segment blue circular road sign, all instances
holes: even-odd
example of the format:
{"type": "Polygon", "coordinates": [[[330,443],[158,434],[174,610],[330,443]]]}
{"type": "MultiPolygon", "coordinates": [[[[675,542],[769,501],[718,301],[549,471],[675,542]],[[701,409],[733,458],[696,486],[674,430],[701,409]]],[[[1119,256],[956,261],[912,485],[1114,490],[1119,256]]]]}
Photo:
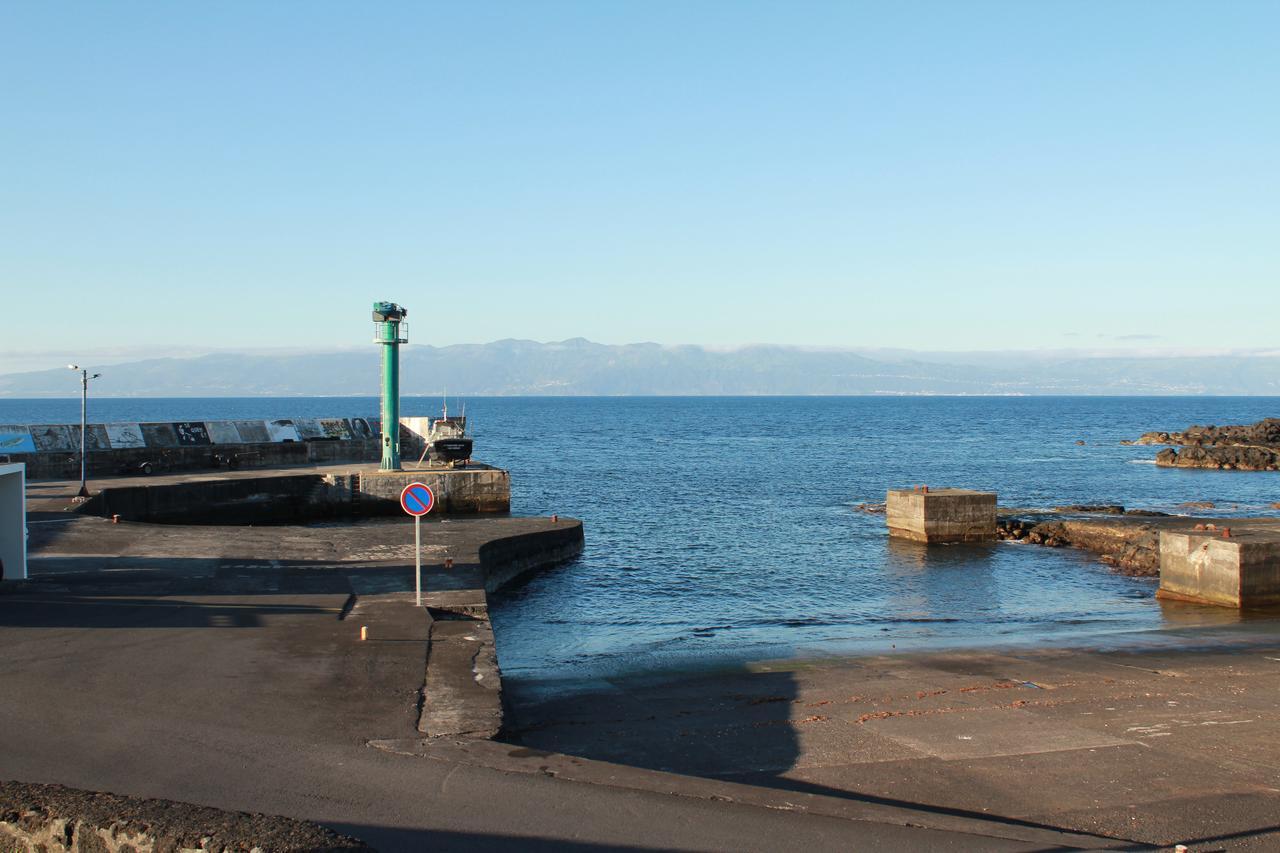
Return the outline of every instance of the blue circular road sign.
{"type": "Polygon", "coordinates": [[[407,514],[417,517],[428,514],[434,506],[435,498],[431,489],[424,484],[415,482],[407,485],[402,491],[400,498],[401,506],[407,514]]]}

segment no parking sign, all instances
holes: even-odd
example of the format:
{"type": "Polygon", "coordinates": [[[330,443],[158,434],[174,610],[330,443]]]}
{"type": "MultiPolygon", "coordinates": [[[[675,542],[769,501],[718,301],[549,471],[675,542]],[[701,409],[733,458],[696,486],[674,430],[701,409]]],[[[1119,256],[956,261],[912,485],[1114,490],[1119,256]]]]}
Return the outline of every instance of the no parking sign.
{"type": "Polygon", "coordinates": [[[421,517],[429,513],[435,505],[435,497],[433,491],[423,483],[413,482],[405,486],[400,497],[400,503],[405,512],[414,517],[415,527],[415,589],[417,606],[422,606],[421,585],[421,517]]]}
{"type": "Polygon", "coordinates": [[[429,513],[435,504],[434,492],[425,484],[415,482],[407,485],[402,491],[400,498],[401,506],[407,514],[416,517],[420,517],[429,513]]]}

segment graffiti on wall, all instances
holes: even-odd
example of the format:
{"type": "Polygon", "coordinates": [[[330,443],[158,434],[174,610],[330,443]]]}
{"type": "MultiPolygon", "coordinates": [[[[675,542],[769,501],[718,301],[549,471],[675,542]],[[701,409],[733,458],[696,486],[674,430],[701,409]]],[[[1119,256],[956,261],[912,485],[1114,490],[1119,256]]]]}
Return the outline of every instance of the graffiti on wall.
{"type": "Polygon", "coordinates": [[[292,419],[280,419],[266,422],[266,427],[271,441],[278,442],[300,441],[301,439],[292,419]]]}
{"type": "Polygon", "coordinates": [[[114,423],[105,425],[105,430],[111,447],[116,449],[141,448],[147,446],[140,425],[132,423],[114,423]]]}
{"type": "MultiPolygon", "coordinates": [[[[86,450],[108,450],[110,446],[107,433],[103,426],[99,424],[88,424],[86,432],[86,450]]],[[[80,425],[73,425],[69,427],[72,444],[78,451],[80,444],[80,425]]]]}
{"type": "Polygon", "coordinates": [[[347,420],[343,419],[328,418],[319,420],[318,422],[324,438],[335,440],[349,440],[353,438],[352,430],[347,420]]]}
{"type": "Polygon", "coordinates": [[[31,435],[26,426],[12,425],[0,425],[0,454],[23,453],[36,453],[36,447],[31,435]]]}
{"type": "Polygon", "coordinates": [[[210,441],[214,444],[238,444],[242,441],[234,423],[229,421],[210,421],[205,423],[210,441]]]}
{"type": "Polygon", "coordinates": [[[78,441],[74,446],[71,439],[71,429],[66,425],[32,425],[29,430],[38,452],[57,452],[70,451],[78,448],[78,441]]]}
{"type": "Polygon", "coordinates": [[[313,440],[325,437],[319,423],[316,419],[306,418],[296,418],[292,420],[300,437],[304,440],[313,440]]]}
{"type": "MultiPolygon", "coordinates": [[[[153,423],[112,423],[87,425],[86,446],[91,450],[191,447],[228,444],[297,442],[307,440],[365,440],[379,436],[379,420],[364,418],[302,418],[294,419],[153,423]]],[[[0,424],[0,454],[64,452],[71,453],[80,450],[80,431],[78,425],[56,424],[0,424]]],[[[428,419],[405,419],[421,422],[424,429],[428,419]]]]}
{"type": "Polygon", "coordinates": [[[246,443],[267,443],[272,441],[265,422],[261,420],[239,420],[232,422],[241,442],[246,443]]]}
{"type": "Polygon", "coordinates": [[[211,441],[206,425],[202,422],[176,422],[172,424],[179,446],[204,446],[209,445],[211,441]]]}

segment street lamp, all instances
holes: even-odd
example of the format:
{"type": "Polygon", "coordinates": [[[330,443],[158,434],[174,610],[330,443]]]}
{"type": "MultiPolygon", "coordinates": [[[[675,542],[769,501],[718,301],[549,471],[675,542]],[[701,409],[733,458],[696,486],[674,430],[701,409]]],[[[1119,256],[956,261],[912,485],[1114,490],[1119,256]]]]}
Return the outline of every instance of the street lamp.
{"type": "Polygon", "coordinates": [[[81,372],[82,395],[80,445],[80,451],[81,483],[78,495],[82,498],[89,498],[89,493],[87,486],[86,452],[87,416],[87,388],[89,380],[98,378],[102,375],[98,373],[89,375],[86,369],[81,368],[77,365],[73,364],[66,366],[71,370],[77,370],[81,372]]]}

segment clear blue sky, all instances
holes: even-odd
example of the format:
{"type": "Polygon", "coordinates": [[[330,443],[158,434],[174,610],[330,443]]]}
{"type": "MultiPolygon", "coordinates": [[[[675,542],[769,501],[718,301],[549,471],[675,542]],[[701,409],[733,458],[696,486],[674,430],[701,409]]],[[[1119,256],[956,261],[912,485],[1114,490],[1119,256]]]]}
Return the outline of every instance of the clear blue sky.
{"type": "Polygon", "coordinates": [[[1239,2],[541,2],[6,3],[0,9],[0,170],[0,369],[63,352],[66,340],[97,357],[106,349],[365,345],[370,301],[387,297],[410,307],[414,342],[446,344],[511,337],[731,345],[748,342],[965,349],[1118,345],[1273,347],[1280,299],[1280,2],[1239,2]]]}

